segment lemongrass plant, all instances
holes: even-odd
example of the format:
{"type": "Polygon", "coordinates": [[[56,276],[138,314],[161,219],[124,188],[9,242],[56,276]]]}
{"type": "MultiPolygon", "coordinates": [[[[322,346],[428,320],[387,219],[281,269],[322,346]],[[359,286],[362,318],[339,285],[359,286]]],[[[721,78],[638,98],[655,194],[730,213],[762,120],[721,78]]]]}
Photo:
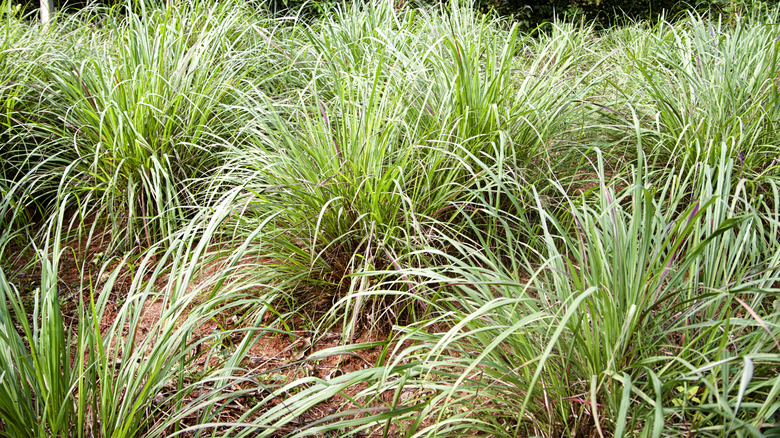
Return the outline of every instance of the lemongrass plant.
{"type": "MultiPolygon", "coordinates": [[[[372,390],[414,394],[409,400],[426,403],[418,415],[436,420],[428,426],[408,417],[401,425],[409,436],[483,433],[493,436],[555,435],[575,431],[612,435],[671,436],[686,431],[717,436],[760,436],[760,428],[778,414],[774,401],[780,388],[776,373],[778,342],[777,282],[780,277],[777,241],[767,233],[776,229],[776,200],[745,205],[740,185],[733,185],[729,173],[734,164],[724,158],[718,166],[681,179],[672,174],[657,186],[646,170],[636,170],[627,186],[619,190],[602,178],[593,203],[560,193],[568,204],[561,210],[537,203],[538,222],[496,211],[497,223],[508,229],[506,246],[499,248],[458,240],[456,255],[439,254],[447,263],[408,271],[407,276],[421,279],[417,290],[437,297],[431,319],[398,330],[405,334],[399,339],[419,342],[396,357],[396,364],[409,363],[406,380],[382,379],[372,390]],[[530,225],[540,229],[541,245],[525,244],[523,236],[530,225]],[[732,262],[708,268],[710,258],[732,262]],[[529,266],[525,257],[539,258],[529,266]]],[[[390,282],[376,287],[375,294],[391,293],[396,287],[390,282]]]]}
{"type": "MultiPolygon", "coordinates": [[[[35,59],[39,53],[50,48],[54,39],[51,34],[44,33],[41,28],[27,24],[19,6],[10,1],[3,1],[0,5],[0,21],[2,25],[0,32],[0,153],[2,157],[0,164],[0,190],[4,203],[21,201],[21,192],[34,192],[33,188],[29,182],[22,182],[37,163],[28,155],[32,146],[24,141],[25,130],[19,126],[24,117],[22,113],[37,100],[35,89],[30,86],[31,78],[39,71],[35,66],[35,59]]],[[[7,221],[9,212],[21,213],[19,209],[13,208],[7,209],[5,205],[0,220],[0,225],[13,229],[7,221]]]]}
{"type": "Polygon", "coordinates": [[[774,122],[778,116],[777,66],[778,44],[772,23],[776,21],[777,9],[758,10],[752,18],[739,17],[735,23],[729,24],[716,17],[710,18],[692,14],[680,24],[661,23],[656,36],[653,53],[643,58],[637,57],[635,63],[651,104],[648,116],[654,118],[651,122],[673,154],[681,153],[694,159],[699,156],[713,164],[720,158],[720,148],[726,147],[730,157],[743,161],[749,170],[758,174],[772,172],[773,160],[777,154],[777,128],[774,122]]]}
{"type": "MultiPolygon", "coordinates": [[[[247,190],[245,206],[237,208],[235,236],[245,236],[257,229],[276,229],[277,238],[258,244],[263,257],[273,262],[273,276],[288,275],[286,283],[294,286],[300,279],[329,290],[335,300],[362,288],[347,275],[364,270],[403,269],[397,260],[402,254],[432,243],[426,228],[432,223],[460,220],[458,209],[467,207],[479,189],[491,190],[493,174],[514,173],[528,181],[539,177],[540,159],[536,157],[550,143],[567,137],[572,127],[564,124],[566,115],[580,114],[576,100],[589,92],[582,80],[596,77],[590,51],[577,51],[562,29],[540,47],[539,61],[523,65],[515,60],[522,41],[516,28],[499,19],[476,17],[469,7],[454,3],[452,10],[398,11],[385,2],[337,7],[335,14],[308,28],[309,49],[289,55],[298,61],[293,68],[296,78],[309,77],[308,84],[294,100],[267,95],[263,85],[250,88],[244,96],[252,104],[237,106],[246,121],[242,137],[251,140],[227,147],[218,179],[212,182],[216,200],[220,191],[237,186],[247,190]],[[579,70],[583,57],[588,57],[589,70],[579,70]],[[522,77],[519,87],[512,79],[522,77]],[[422,51],[425,57],[411,56],[422,51]]],[[[528,199],[511,205],[515,213],[529,207],[528,199]]],[[[289,294],[305,301],[307,287],[300,286],[300,290],[289,294]]],[[[358,315],[359,304],[348,313],[358,315]]],[[[505,202],[500,195],[494,201],[505,202]]]]}
{"type": "Polygon", "coordinates": [[[241,33],[238,29],[246,16],[243,8],[222,4],[209,7],[203,3],[192,3],[185,7],[144,10],[121,19],[113,13],[106,16],[91,37],[75,42],[96,49],[88,58],[81,58],[68,53],[50,55],[38,78],[43,102],[30,117],[33,132],[48,136],[32,154],[48,162],[49,172],[40,176],[56,186],[65,168],[74,200],[85,216],[95,215],[110,223],[114,248],[121,243],[125,250],[137,245],[148,246],[172,233],[186,215],[181,208],[193,204],[199,188],[190,185],[190,179],[208,172],[222,143],[233,137],[235,126],[226,105],[233,103],[233,88],[242,77],[241,33]],[[107,38],[111,48],[102,48],[98,38],[107,38]]]}

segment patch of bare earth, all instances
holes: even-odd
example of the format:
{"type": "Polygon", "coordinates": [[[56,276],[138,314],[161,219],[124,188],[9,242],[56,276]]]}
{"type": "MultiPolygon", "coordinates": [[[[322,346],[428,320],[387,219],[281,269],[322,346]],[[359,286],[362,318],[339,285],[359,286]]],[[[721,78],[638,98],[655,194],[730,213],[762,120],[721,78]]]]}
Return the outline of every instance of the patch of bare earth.
{"type": "MultiPolygon", "coordinates": [[[[383,345],[351,351],[347,353],[321,355],[321,351],[350,344],[373,344],[388,340],[390,333],[390,326],[362,330],[347,343],[342,333],[334,330],[321,333],[305,330],[286,330],[282,333],[269,329],[278,326],[273,315],[266,316],[263,326],[247,325],[236,313],[226,312],[201,322],[193,334],[192,342],[206,341],[202,350],[223,350],[228,356],[248,333],[254,336],[254,343],[241,365],[243,371],[231,388],[238,396],[220,407],[220,417],[214,420],[228,424],[237,422],[250,410],[253,414],[243,419],[245,423],[284,403],[286,398],[283,394],[271,397],[273,390],[306,377],[313,377],[327,381],[345,374],[375,366],[379,361],[384,349],[383,345]],[[223,345],[216,345],[212,334],[221,331],[231,331],[235,334],[218,341],[223,345]],[[267,391],[257,391],[257,381],[268,387],[267,391]],[[257,402],[265,404],[257,410],[257,402]]],[[[340,420],[383,411],[392,400],[392,393],[384,394],[378,405],[370,407],[368,411],[352,402],[359,393],[367,388],[368,383],[359,383],[351,386],[307,411],[297,419],[278,431],[277,436],[285,436],[330,418],[340,420]],[[356,409],[364,409],[362,413],[348,413],[356,409]]],[[[162,297],[145,302],[136,334],[139,340],[156,333],[155,329],[167,308],[166,298],[162,297]]],[[[188,286],[187,294],[198,290],[209,291],[209,287],[226,267],[227,259],[217,259],[206,263],[188,286]]],[[[288,322],[291,327],[306,327],[304,319],[313,315],[322,316],[332,301],[321,297],[309,303],[307,317],[298,315],[288,322]]],[[[192,362],[203,372],[221,365],[216,356],[203,354],[192,362]]],[[[180,422],[182,427],[197,426],[194,413],[190,418],[180,422]]],[[[258,269],[257,260],[241,260],[248,269],[258,269]]],[[[107,312],[104,323],[107,327],[117,312],[107,312]]],[[[196,392],[181,402],[190,402],[201,394],[196,392]]],[[[231,275],[237,279],[243,276],[242,269],[238,269],[231,275]]],[[[188,316],[186,311],[180,317],[180,323],[188,316]]],[[[380,426],[376,436],[382,435],[380,426]]],[[[197,298],[190,308],[198,304],[197,298]]],[[[230,282],[225,283],[229,291],[230,282]]],[[[375,436],[369,433],[364,436],[375,436]]]]}

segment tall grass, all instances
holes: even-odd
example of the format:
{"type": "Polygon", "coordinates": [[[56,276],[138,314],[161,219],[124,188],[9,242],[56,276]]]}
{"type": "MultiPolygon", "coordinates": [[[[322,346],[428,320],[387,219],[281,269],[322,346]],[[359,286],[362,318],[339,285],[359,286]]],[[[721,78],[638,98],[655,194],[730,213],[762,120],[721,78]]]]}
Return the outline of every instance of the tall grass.
{"type": "Polygon", "coordinates": [[[148,246],[172,233],[187,215],[183,210],[195,202],[199,189],[191,184],[192,179],[208,172],[224,142],[232,138],[237,127],[226,107],[234,102],[233,87],[241,80],[243,59],[234,55],[242,50],[239,26],[246,15],[244,10],[223,5],[209,6],[202,3],[130,15],[124,19],[111,15],[106,16],[95,31],[74,42],[97,49],[92,57],[84,59],[77,54],[62,53],[47,59],[39,79],[43,99],[36,114],[30,116],[33,132],[48,136],[32,153],[46,160],[50,173],[41,175],[42,180],[68,179],[73,199],[85,216],[96,215],[110,222],[114,242],[127,249],[136,245],[148,246]],[[100,44],[101,37],[115,41],[112,53],[100,44]]]}
{"type": "MultiPolygon", "coordinates": [[[[761,174],[774,172],[777,134],[774,122],[777,118],[777,39],[770,23],[776,21],[776,9],[768,11],[760,8],[752,16],[739,18],[731,24],[718,17],[708,17],[692,14],[680,24],[660,23],[648,32],[633,35],[621,46],[632,59],[620,63],[631,68],[629,76],[646,97],[633,101],[634,106],[641,108],[648,129],[654,132],[670,155],[689,157],[684,162],[689,164],[698,160],[714,163],[719,160],[721,148],[726,148],[730,157],[740,160],[749,171],[761,174]]],[[[633,99],[634,86],[624,91],[629,99],[633,99]]]]}
{"type": "Polygon", "coordinates": [[[60,15],[45,29],[2,4],[0,48],[0,266],[0,436],[64,436],[408,436],[760,436],[777,428],[780,255],[780,199],[776,163],[775,10],[763,9],[733,21],[691,14],[677,22],[637,23],[599,33],[586,25],[557,22],[529,37],[508,19],[482,14],[459,2],[424,8],[398,7],[388,0],[334,4],[319,19],[272,15],[243,2],[142,3],[132,12],[89,7],[74,16],[60,15]],[[305,336],[314,346],[277,367],[257,366],[254,350],[271,337],[294,345],[305,336]],[[334,356],[362,358],[362,368],[319,376],[301,372],[334,356]],[[317,350],[315,340],[336,334],[340,344],[317,350]]]}
{"type": "Polygon", "coordinates": [[[0,311],[2,396],[0,400],[1,435],[10,437],[67,436],[175,436],[184,432],[201,434],[208,430],[233,430],[232,436],[256,435],[258,431],[271,435],[286,424],[296,422],[300,414],[356,382],[342,377],[325,386],[313,385],[310,379],[283,386],[262,376],[276,372],[246,368],[251,348],[265,332],[281,332],[266,316],[275,297],[272,289],[265,298],[239,290],[214,289],[215,284],[229,286],[236,271],[228,268],[209,281],[198,280],[199,271],[208,256],[214,231],[231,211],[225,203],[216,216],[196,219],[170,242],[152,247],[140,261],[124,258],[115,263],[108,261],[97,272],[98,283],[79,285],[84,292],[69,323],[62,316],[59,269],[62,252],[62,215],[51,224],[45,245],[36,254],[41,267],[41,286],[33,291],[22,290],[0,272],[2,297],[0,311]],[[239,314],[263,300],[270,304],[242,318],[246,327],[220,327],[204,334],[199,326],[222,317],[239,314]],[[236,400],[256,401],[256,407],[245,414],[248,420],[237,423],[223,421],[225,407],[236,400]],[[130,267],[130,288],[120,292],[117,286],[130,267]],[[289,396],[289,400],[273,409],[266,404],[289,396]],[[116,309],[113,318],[108,319],[109,306],[116,309]]]}
{"type": "MultiPolygon", "coordinates": [[[[244,236],[263,226],[278,238],[257,242],[263,257],[274,261],[274,275],[286,271],[292,288],[304,279],[330,291],[334,301],[367,286],[349,275],[364,270],[403,269],[399,262],[405,254],[430,244],[448,246],[448,242],[435,242],[428,228],[460,220],[458,209],[467,208],[480,190],[489,191],[496,175],[511,172],[530,180],[540,177],[539,164],[559,167],[553,160],[539,156],[548,144],[568,134],[563,115],[580,113],[576,101],[588,92],[581,79],[591,72],[570,71],[586,54],[571,48],[563,32],[540,45],[541,61],[522,65],[516,57],[524,41],[515,26],[502,20],[476,16],[469,7],[455,7],[448,15],[438,11],[395,11],[388,2],[337,7],[334,14],[306,29],[311,45],[306,52],[289,54],[300,61],[295,73],[298,78],[310,77],[296,99],[286,98],[280,103],[257,88],[251,91],[253,105],[240,107],[247,119],[245,132],[252,142],[227,148],[217,190],[238,186],[248,190],[247,215],[235,216],[244,236]],[[523,77],[519,85],[512,80],[515,74],[523,77]],[[561,58],[557,65],[547,58],[561,58]]],[[[505,207],[518,211],[529,207],[528,198],[505,207]]],[[[290,295],[305,301],[305,293],[290,290],[290,295]]],[[[432,263],[419,254],[416,264],[432,263]]],[[[357,316],[362,303],[348,312],[357,316]]]]}
{"type": "MultiPolygon", "coordinates": [[[[404,424],[410,435],[479,433],[494,436],[554,435],[564,432],[659,436],[694,430],[707,434],[760,436],[759,427],[770,418],[778,385],[773,369],[777,367],[777,310],[766,297],[777,295],[777,243],[764,232],[775,228],[776,205],[749,211],[740,210],[741,187],[731,185],[729,170],[734,166],[724,158],[718,169],[709,168],[686,182],[685,196],[672,195],[673,205],[668,205],[670,190],[679,192],[681,183],[652,188],[646,172],[635,171],[632,181],[621,191],[602,179],[593,204],[559,193],[569,203],[562,211],[551,211],[538,203],[541,231],[540,263],[529,273],[518,272],[503,260],[530,248],[519,239],[528,220],[504,216],[503,225],[518,231],[506,235],[517,240],[498,250],[486,249],[479,242],[452,244],[461,250],[441,264],[411,271],[407,275],[422,279],[426,290],[440,297],[434,304],[441,315],[402,330],[402,340],[415,340],[417,344],[401,353],[396,362],[413,364],[408,386],[432,389],[420,414],[437,422],[424,428],[412,419],[404,424]],[[748,247],[760,248],[767,260],[751,256],[748,247]],[[732,260],[712,270],[712,253],[716,260],[732,260]],[[730,213],[719,213],[730,204],[730,213]],[[693,203],[688,190],[695,190],[693,203]]],[[[388,381],[382,390],[393,390],[397,382],[388,381]]],[[[389,283],[375,293],[394,289],[389,283]]]]}

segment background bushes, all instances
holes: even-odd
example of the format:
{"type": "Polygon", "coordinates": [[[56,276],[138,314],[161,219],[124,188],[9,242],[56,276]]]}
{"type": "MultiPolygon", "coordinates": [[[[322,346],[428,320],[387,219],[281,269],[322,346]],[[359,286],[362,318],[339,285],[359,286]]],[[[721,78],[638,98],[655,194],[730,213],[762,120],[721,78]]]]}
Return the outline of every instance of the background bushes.
{"type": "MultiPolygon", "coordinates": [[[[688,10],[705,11],[713,11],[730,15],[745,13],[754,8],[772,4],[778,4],[777,0],[751,1],[747,0],[561,0],[478,0],[475,5],[484,12],[495,11],[504,16],[513,16],[524,27],[531,29],[542,23],[551,22],[557,17],[572,20],[593,20],[600,26],[609,27],[626,20],[656,20],[660,17],[673,17],[688,10]]],[[[304,7],[306,15],[318,15],[325,10],[320,7],[328,3],[336,3],[342,0],[263,0],[247,0],[253,7],[267,8],[273,12],[282,13],[304,7]]],[[[137,4],[138,0],[55,0],[56,10],[73,12],[93,3],[108,7],[114,7],[129,4],[137,4]]],[[[396,0],[396,6],[414,3],[426,6],[438,3],[447,3],[447,0],[396,0]]],[[[39,0],[24,0],[13,4],[21,4],[26,12],[33,12],[39,5],[39,0]]],[[[157,2],[164,4],[163,0],[157,2]]]]}

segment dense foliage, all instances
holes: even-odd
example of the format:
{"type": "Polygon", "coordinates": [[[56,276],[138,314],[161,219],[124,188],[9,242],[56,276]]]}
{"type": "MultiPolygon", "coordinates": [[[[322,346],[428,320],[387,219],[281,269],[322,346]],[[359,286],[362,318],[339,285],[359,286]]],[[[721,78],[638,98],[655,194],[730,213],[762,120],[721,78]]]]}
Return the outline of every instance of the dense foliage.
{"type": "MultiPolygon", "coordinates": [[[[728,16],[747,13],[754,9],[777,3],[776,0],[589,0],[476,0],[474,5],[476,9],[482,12],[492,11],[511,18],[520,24],[524,30],[531,30],[538,26],[557,20],[576,21],[585,20],[595,23],[600,27],[608,27],[628,21],[671,19],[682,16],[690,10],[706,13],[724,14],[728,16]]],[[[294,11],[305,11],[306,16],[318,16],[327,11],[330,6],[341,3],[343,0],[245,0],[249,7],[256,10],[269,10],[278,14],[294,11]]],[[[55,9],[61,12],[70,13],[95,5],[116,9],[137,8],[143,3],[136,0],[54,0],[55,9]]],[[[448,3],[441,0],[395,0],[396,6],[414,6],[429,7],[448,3]]],[[[39,0],[16,1],[12,3],[20,7],[27,13],[33,13],[39,6],[39,0]]],[[[155,0],[158,6],[168,4],[162,0],[155,0]]]]}
{"type": "Polygon", "coordinates": [[[780,431],[780,88],[778,9],[760,6],[726,15],[689,13],[677,21],[637,22],[597,32],[587,21],[557,21],[529,36],[518,23],[461,3],[415,7],[379,0],[331,5],[317,18],[275,14],[238,0],[140,5],[136,13],[91,6],[42,26],[3,0],[0,19],[0,437],[339,436],[763,436],[780,431]],[[360,358],[361,367],[309,373],[333,357],[360,358]],[[280,365],[260,354],[269,342],[288,342],[288,361],[280,365]],[[322,340],[336,337],[337,346],[318,348],[322,340]]]}

